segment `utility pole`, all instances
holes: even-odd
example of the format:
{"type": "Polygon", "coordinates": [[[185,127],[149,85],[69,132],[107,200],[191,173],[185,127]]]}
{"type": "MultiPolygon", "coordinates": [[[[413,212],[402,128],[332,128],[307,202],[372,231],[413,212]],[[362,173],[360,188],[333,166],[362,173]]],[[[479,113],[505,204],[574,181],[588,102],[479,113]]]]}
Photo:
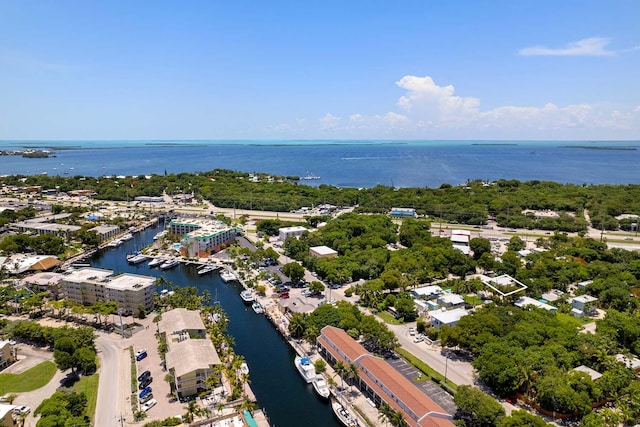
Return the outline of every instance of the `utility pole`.
{"type": "Polygon", "coordinates": [[[121,412],[120,417],[120,423],[121,427],[124,427],[124,418],[121,412]]]}

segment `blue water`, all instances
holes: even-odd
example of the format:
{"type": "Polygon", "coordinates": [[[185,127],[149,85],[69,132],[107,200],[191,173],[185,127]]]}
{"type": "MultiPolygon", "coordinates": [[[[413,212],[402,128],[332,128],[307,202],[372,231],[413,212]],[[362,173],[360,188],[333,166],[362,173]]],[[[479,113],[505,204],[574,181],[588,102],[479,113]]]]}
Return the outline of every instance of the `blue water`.
{"type": "Polygon", "coordinates": [[[303,381],[293,364],[295,353],[285,339],[277,332],[264,315],[258,315],[247,305],[243,303],[239,295],[240,285],[226,284],[214,273],[200,277],[195,266],[180,265],[170,270],[162,271],[148,267],[147,263],[132,265],[126,261],[126,254],[152,243],[153,236],[161,229],[157,227],[148,229],[135,235],[133,239],[116,248],[103,250],[97,253],[88,260],[92,267],[111,269],[117,273],[127,272],[157,277],[162,276],[177,286],[195,286],[200,294],[205,290],[209,291],[213,298],[218,300],[229,317],[228,333],[234,337],[236,352],[244,356],[250,369],[250,385],[256,396],[259,407],[264,409],[273,426],[282,427],[306,426],[313,427],[333,427],[341,425],[335,420],[329,403],[318,398],[312,386],[303,381]]]}
{"type": "Polygon", "coordinates": [[[28,142],[0,141],[0,150],[9,149],[51,147],[57,156],[45,159],[27,159],[20,156],[0,156],[0,174],[18,174],[33,175],[45,172],[50,175],[86,175],[90,176],[155,174],[208,171],[217,168],[282,175],[318,175],[322,179],[304,182],[310,185],[328,184],[349,187],[371,187],[379,184],[398,187],[436,187],[444,183],[456,185],[471,179],[494,180],[498,179],[541,180],[580,184],[640,184],[640,175],[635,171],[640,161],[640,141],[591,142],[587,141],[296,141],[34,141],[28,142]],[[586,149],[582,147],[614,147],[627,149],[586,149]]]}

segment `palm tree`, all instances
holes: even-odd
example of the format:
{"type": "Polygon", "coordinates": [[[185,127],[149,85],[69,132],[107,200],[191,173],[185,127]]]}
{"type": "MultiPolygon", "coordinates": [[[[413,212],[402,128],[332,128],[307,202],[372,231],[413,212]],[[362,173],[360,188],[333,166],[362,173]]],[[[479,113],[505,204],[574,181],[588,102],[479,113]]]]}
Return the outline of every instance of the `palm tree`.
{"type": "Polygon", "coordinates": [[[307,313],[299,313],[295,312],[291,317],[288,327],[289,332],[296,338],[300,338],[304,334],[306,327],[305,322],[306,324],[307,313]]]}
{"type": "Polygon", "coordinates": [[[346,369],[345,373],[349,381],[351,388],[352,382],[351,380],[354,380],[358,378],[358,367],[355,363],[351,362],[346,369]]]}
{"type": "Polygon", "coordinates": [[[194,419],[194,416],[198,413],[199,409],[195,400],[191,400],[190,402],[189,400],[188,406],[182,408],[187,411],[184,416],[184,421],[187,423],[192,423],[194,419]]]}
{"type": "Polygon", "coordinates": [[[344,389],[344,381],[343,377],[346,373],[347,369],[342,361],[338,361],[334,364],[333,368],[336,373],[341,379],[341,390],[344,389]]]}
{"type": "Polygon", "coordinates": [[[385,425],[390,421],[394,412],[393,408],[385,402],[380,405],[379,410],[379,414],[378,418],[380,421],[384,421],[385,425]]]}
{"type": "Polygon", "coordinates": [[[159,314],[155,316],[154,315],[153,322],[156,324],[157,328],[157,333],[159,333],[159,323],[162,319],[161,315],[159,314]]]}
{"type": "Polygon", "coordinates": [[[409,427],[409,425],[405,419],[401,411],[393,411],[393,413],[391,416],[390,423],[391,421],[392,426],[397,427],[409,427]]]}

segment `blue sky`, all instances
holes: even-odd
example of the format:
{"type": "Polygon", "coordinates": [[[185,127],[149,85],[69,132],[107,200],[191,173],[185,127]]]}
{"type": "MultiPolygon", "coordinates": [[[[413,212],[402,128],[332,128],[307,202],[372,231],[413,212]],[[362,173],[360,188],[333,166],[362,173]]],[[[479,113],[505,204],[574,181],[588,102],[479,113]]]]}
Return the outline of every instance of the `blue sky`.
{"type": "Polygon", "coordinates": [[[635,0],[403,1],[186,1],[56,1],[4,0],[0,2],[0,139],[561,139],[640,139],[640,2],[635,0]]]}

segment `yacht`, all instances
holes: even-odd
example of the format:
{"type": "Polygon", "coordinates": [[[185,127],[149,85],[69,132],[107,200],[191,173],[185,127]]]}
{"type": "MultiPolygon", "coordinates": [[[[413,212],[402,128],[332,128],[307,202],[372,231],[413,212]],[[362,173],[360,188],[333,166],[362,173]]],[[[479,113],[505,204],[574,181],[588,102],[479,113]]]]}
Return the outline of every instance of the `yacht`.
{"type": "Polygon", "coordinates": [[[243,362],[240,367],[240,373],[248,375],[249,373],[249,369],[247,363],[243,362]]]}
{"type": "Polygon", "coordinates": [[[316,378],[316,372],[314,366],[309,358],[305,357],[295,356],[294,363],[300,374],[307,383],[313,382],[316,378]]]}
{"type": "Polygon", "coordinates": [[[123,242],[119,239],[115,239],[111,241],[105,246],[112,248],[114,248],[120,246],[123,242]]]}
{"type": "Polygon", "coordinates": [[[147,257],[144,255],[140,253],[134,253],[136,254],[131,254],[127,255],[127,261],[131,264],[138,264],[146,261],[147,257]]]}
{"type": "Polygon", "coordinates": [[[164,230],[154,235],[153,240],[157,240],[161,238],[167,234],[169,232],[166,230],[164,230]]]}
{"type": "Polygon", "coordinates": [[[255,300],[252,304],[252,308],[256,314],[263,314],[264,312],[264,310],[262,306],[256,301],[255,300]]]}
{"type": "Polygon", "coordinates": [[[204,275],[219,268],[218,266],[212,264],[208,264],[198,270],[198,275],[204,275]]]}
{"type": "Polygon", "coordinates": [[[321,398],[328,399],[330,395],[330,391],[326,381],[324,377],[321,375],[317,375],[315,380],[312,383],[315,390],[321,398]]]}
{"type": "Polygon", "coordinates": [[[165,262],[166,261],[165,259],[160,257],[156,257],[151,260],[148,265],[151,268],[159,266],[165,262]]]}
{"type": "Polygon", "coordinates": [[[224,270],[224,271],[220,273],[220,278],[226,283],[232,281],[236,281],[237,279],[237,277],[231,272],[227,270],[224,270]]]}
{"type": "Polygon", "coordinates": [[[162,270],[166,270],[174,267],[178,265],[179,264],[179,260],[175,258],[171,258],[166,260],[158,267],[162,270]]]}
{"type": "Polygon", "coordinates": [[[337,400],[332,402],[332,407],[334,414],[338,419],[341,423],[343,425],[347,427],[357,427],[358,425],[356,421],[337,400]]]}
{"type": "Polygon", "coordinates": [[[251,289],[244,289],[240,294],[240,295],[242,299],[245,303],[251,303],[254,301],[254,297],[253,293],[251,289]]]}
{"type": "Polygon", "coordinates": [[[133,239],[133,235],[131,233],[127,233],[120,237],[120,238],[123,242],[126,241],[133,239]]]}

